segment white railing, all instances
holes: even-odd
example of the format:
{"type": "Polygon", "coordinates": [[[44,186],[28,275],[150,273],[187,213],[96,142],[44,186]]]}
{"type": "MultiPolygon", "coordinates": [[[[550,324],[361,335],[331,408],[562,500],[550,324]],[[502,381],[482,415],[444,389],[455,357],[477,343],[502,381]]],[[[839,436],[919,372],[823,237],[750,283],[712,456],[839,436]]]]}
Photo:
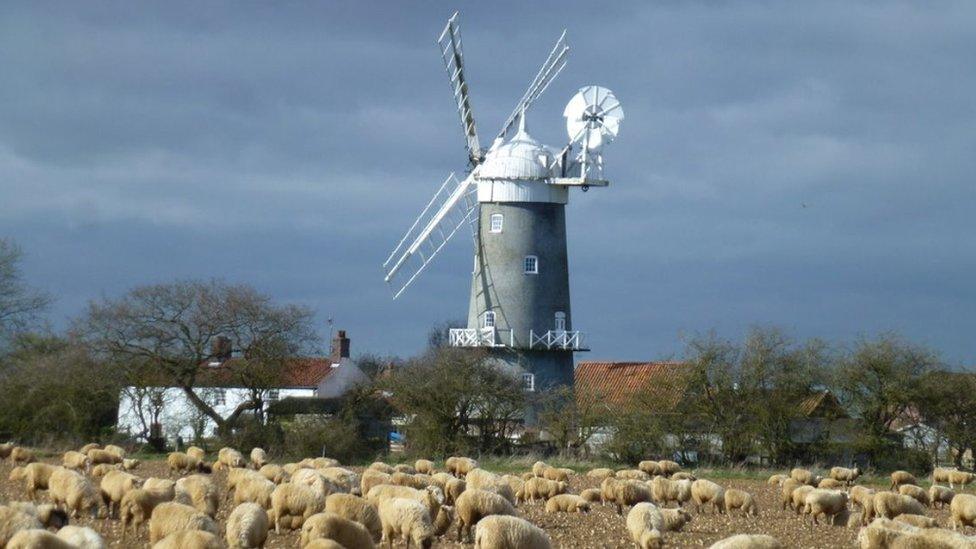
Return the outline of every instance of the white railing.
{"type": "Polygon", "coordinates": [[[556,349],[569,350],[581,350],[585,349],[583,332],[577,331],[552,330],[536,335],[531,329],[529,335],[530,349],[539,348],[544,348],[548,350],[556,349]]]}
{"type": "MultiPolygon", "coordinates": [[[[450,329],[449,334],[449,345],[456,347],[504,347],[507,345],[501,341],[499,330],[493,327],[472,329],[468,328],[460,329],[450,329]]],[[[509,345],[514,346],[513,333],[511,330],[505,330],[509,332],[509,345]]]]}

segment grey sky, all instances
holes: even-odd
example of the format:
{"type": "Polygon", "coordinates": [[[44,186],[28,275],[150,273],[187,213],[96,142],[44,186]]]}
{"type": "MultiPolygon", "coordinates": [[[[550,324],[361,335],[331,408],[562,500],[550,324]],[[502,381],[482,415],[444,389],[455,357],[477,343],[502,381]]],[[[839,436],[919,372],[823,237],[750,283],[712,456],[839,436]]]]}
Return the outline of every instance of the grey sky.
{"type": "Polygon", "coordinates": [[[594,351],[579,358],[652,359],[680,353],[683,337],[710,330],[736,338],[752,325],[780,325],[796,336],[846,340],[891,329],[941,350],[950,362],[976,363],[976,233],[972,216],[976,200],[976,3],[962,2],[802,2],[462,3],[230,3],[4,3],[0,10],[0,235],[13,237],[25,248],[27,276],[57,298],[52,320],[60,326],[90,300],[148,282],[213,276],[250,283],[282,300],[305,303],[350,332],[356,351],[409,354],[421,349],[430,324],[466,315],[472,245],[461,237],[397,303],[382,282],[380,263],[449,171],[464,169],[463,140],[434,40],[453,9],[460,8],[473,104],[483,143],[496,131],[564,26],[573,49],[566,69],[528,116],[529,130],[553,146],[565,140],[561,110],[578,87],[595,82],[613,89],[627,111],[620,137],[605,153],[612,187],[573,195],[568,210],[574,325],[587,332],[594,351]]]}

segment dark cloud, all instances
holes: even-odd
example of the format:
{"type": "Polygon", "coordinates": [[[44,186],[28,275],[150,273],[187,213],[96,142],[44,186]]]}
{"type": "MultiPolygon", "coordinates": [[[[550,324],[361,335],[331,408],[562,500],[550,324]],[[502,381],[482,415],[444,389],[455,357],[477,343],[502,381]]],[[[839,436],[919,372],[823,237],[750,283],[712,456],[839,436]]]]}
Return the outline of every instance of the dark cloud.
{"type": "MultiPolygon", "coordinates": [[[[970,3],[733,2],[565,3],[460,4],[474,106],[483,142],[490,139],[564,26],[573,48],[567,69],[529,115],[530,130],[547,143],[563,142],[562,107],[578,86],[597,82],[614,89],[628,113],[619,141],[606,151],[612,188],[572,196],[569,221],[575,324],[588,332],[596,357],[640,359],[679,353],[682,337],[714,329],[733,338],[755,324],[781,324],[798,335],[845,339],[889,329],[941,349],[953,361],[973,363],[976,296],[971,282],[976,247],[971,210],[976,200],[975,67],[976,7],[970,3]]],[[[401,300],[391,302],[379,265],[446,174],[464,167],[462,140],[434,41],[452,7],[314,3],[24,4],[0,6],[0,234],[16,237],[29,253],[27,274],[58,297],[55,322],[77,314],[88,299],[117,294],[138,283],[194,276],[250,282],[281,299],[306,303],[350,330],[359,349],[410,354],[419,348],[431,323],[466,316],[470,244],[460,238],[401,300]]]]}

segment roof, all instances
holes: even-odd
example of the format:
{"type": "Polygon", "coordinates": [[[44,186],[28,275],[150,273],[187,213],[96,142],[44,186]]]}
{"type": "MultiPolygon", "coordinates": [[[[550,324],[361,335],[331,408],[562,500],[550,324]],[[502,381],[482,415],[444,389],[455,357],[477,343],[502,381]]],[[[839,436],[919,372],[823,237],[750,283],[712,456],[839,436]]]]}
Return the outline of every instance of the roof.
{"type": "Polygon", "coordinates": [[[644,391],[662,390],[666,393],[662,403],[669,408],[675,405],[680,398],[687,383],[686,376],[690,367],[688,363],[668,361],[654,362],[612,362],[584,361],[577,365],[574,376],[577,400],[580,404],[590,404],[596,402],[604,402],[608,407],[625,405],[629,403],[633,397],[644,391]]]}
{"type": "Polygon", "coordinates": [[[835,396],[828,389],[814,394],[801,401],[797,406],[798,417],[821,417],[844,418],[848,417],[848,415],[835,396]]]}
{"type": "Polygon", "coordinates": [[[479,172],[479,177],[486,179],[516,179],[527,180],[544,179],[551,176],[549,166],[552,162],[552,153],[544,146],[528,134],[524,126],[524,114],[518,131],[508,142],[489,150],[479,172]]]}
{"type": "MultiPolygon", "coordinates": [[[[316,388],[320,382],[334,372],[332,359],[328,357],[302,357],[287,360],[284,366],[275,374],[279,379],[262,382],[263,385],[278,388],[316,388]]],[[[202,387],[236,387],[242,385],[234,370],[245,363],[241,358],[233,358],[223,362],[218,366],[204,366],[196,384],[202,387]]]]}

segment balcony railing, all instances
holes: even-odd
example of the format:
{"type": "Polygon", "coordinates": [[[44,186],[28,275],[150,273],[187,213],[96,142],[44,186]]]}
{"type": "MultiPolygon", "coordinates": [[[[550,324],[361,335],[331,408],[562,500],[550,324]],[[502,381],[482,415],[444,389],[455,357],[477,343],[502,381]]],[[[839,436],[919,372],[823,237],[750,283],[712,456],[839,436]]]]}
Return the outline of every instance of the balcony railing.
{"type": "Polygon", "coordinates": [[[562,350],[586,350],[583,332],[577,331],[551,330],[537,335],[535,332],[530,330],[529,335],[530,349],[536,349],[543,348],[547,350],[559,349],[562,350]]]}
{"type": "MultiPolygon", "coordinates": [[[[485,327],[487,328],[468,329],[470,328],[458,329],[450,329],[449,334],[449,342],[451,346],[458,347],[505,347],[507,344],[502,341],[500,331],[493,327],[485,327]]],[[[506,330],[509,336],[508,346],[514,346],[513,332],[510,330],[506,330]]]]}
{"type": "MultiPolygon", "coordinates": [[[[502,330],[492,327],[476,328],[449,329],[449,344],[453,347],[516,347],[516,342],[513,330],[502,330]]],[[[525,347],[526,340],[519,339],[519,348],[554,350],[561,350],[584,351],[588,349],[585,345],[583,332],[577,331],[552,330],[538,334],[529,329],[528,336],[528,346],[525,347]]]]}

